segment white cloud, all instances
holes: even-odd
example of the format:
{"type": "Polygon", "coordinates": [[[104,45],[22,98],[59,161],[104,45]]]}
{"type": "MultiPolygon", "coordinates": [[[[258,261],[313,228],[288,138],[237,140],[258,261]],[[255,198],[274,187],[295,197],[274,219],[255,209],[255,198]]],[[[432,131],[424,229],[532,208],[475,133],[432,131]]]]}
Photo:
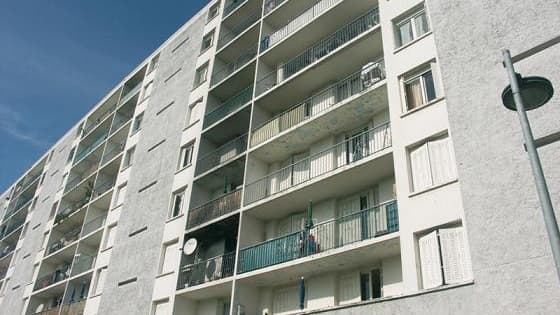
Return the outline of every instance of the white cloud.
{"type": "Polygon", "coordinates": [[[0,104],[0,130],[2,130],[14,138],[25,142],[37,147],[41,147],[42,148],[48,145],[46,141],[40,138],[25,130],[25,129],[22,125],[22,118],[20,113],[5,105],[0,104]]]}

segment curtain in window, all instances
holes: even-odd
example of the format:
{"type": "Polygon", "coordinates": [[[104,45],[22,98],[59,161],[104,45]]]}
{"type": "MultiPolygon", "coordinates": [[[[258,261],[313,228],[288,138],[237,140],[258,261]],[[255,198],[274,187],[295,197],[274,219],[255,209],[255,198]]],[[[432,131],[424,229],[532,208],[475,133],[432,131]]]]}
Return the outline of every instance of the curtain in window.
{"type": "Polygon", "coordinates": [[[425,12],[414,18],[416,35],[418,38],[429,31],[429,27],[427,17],[425,12]]]}
{"type": "Polygon", "coordinates": [[[411,110],[420,106],[423,105],[423,95],[422,90],[421,79],[417,78],[405,84],[407,109],[411,110]]]}
{"type": "Polygon", "coordinates": [[[412,173],[413,189],[414,191],[418,191],[431,186],[432,184],[432,180],[430,166],[430,160],[428,154],[428,147],[426,143],[420,147],[410,152],[411,169],[412,173]]]}
{"type": "Polygon", "coordinates": [[[409,21],[405,23],[404,23],[399,26],[399,32],[400,44],[403,45],[407,44],[409,42],[413,40],[412,26],[410,21],[409,21]]]}

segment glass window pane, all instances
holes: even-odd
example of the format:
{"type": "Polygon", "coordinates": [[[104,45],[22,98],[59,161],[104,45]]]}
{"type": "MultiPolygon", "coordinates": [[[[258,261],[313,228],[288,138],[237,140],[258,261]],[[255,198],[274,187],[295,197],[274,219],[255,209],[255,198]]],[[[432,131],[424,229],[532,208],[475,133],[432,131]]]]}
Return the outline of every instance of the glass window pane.
{"type": "Polygon", "coordinates": [[[411,22],[409,21],[399,26],[399,33],[400,45],[404,45],[411,41],[413,38],[411,22]]]}
{"type": "Polygon", "coordinates": [[[424,81],[425,89],[425,93],[427,102],[434,100],[436,97],[436,93],[432,72],[430,71],[422,75],[424,81]]]}
{"type": "Polygon", "coordinates": [[[411,110],[420,106],[423,104],[422,89],[421,85],[420,78],[417,78],[405,84],[406,102],[407,110],[411,110]]]}
{"type": "Polygon", "coordinates": [[[427,17],[425,13],[425,12],[420,15],[414,18],[414,20],[416,35],[418,37],[428,32],[429,32],[429,27],[427,17]]]}

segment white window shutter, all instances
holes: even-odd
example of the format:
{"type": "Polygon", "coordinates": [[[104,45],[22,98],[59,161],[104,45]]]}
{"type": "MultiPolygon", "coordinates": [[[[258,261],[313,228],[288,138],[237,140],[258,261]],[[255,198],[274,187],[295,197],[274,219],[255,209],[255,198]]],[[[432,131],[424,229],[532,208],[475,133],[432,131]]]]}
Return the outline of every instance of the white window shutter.
{"type": "Polygon", "coordinates": [[[440,229],[439,233],[440,237],[441,250],[443,262],[443,270],[446,284],[450,284],[463,282],[472,279],[472,270],[470,258],[468,252],[464,231],[462,227],[457,228],[440,229]]]}
{"type": "Polygon", "coordinates": [[[413,188],[414,191],[418,191],[426,188],[432,186],[432,180],[430,166],[430,162],[428,154],[427,144],[421,146],[410,152],[411,168],[412,172],[413,188]]]}
{"type": "Polygon", "coordinates": [[[452,156],[451,147],[450,142],[448,137],[446,138],[437,140],[429,142],[428,144],[430,161],[434,185],[435,185],[447,182],[451,180],[456,179],[456,169],[454,160],[452,156]]]}
{"type": "Polygon", "coordinates": [[[441,261],[439,251],[439,246],[437,238],[437,230],[431,233],[419,238],[419,245],[421,269],[422,274],[423,286],[424,289],[428,289],[437,287],[443,284],[443,280],[441,272],[441,261]]]}

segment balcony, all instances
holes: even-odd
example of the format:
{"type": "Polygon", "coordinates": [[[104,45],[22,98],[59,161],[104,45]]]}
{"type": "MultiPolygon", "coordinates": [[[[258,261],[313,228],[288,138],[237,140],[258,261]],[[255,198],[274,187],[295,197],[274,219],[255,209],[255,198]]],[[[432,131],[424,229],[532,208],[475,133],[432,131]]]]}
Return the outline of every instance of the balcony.
{"type": "Polygon", "coordinates": [[[35,283],[34,292],[48,287],[54,284],[62,281],[69,278],[71,265],[67,264],[59,268],[53,272],[37,279],[35,283]]]}
{"type": "Polygon", "coordinates": [[[50,245],[47,251],[47,255],[49,255],[61,249],[78,240],[80,236],[81,226],[79,227],[74,229],[62,235],[63,236],[50,245]]]}
{"type": "Polygon", "coordinates": [[[22,209],[24,208],[32,202],[33,197],[32,196],[30,197],[18,199],[16,203],[13,208],[7,211],[4,216],[4,220],[11,216],[12,215],[18,212],[22,209]]]}
{"type": "Polygon", "coordinates": [[[181,268],[177,289],[180,290],[189,287],[200,285],[205,283],[222,279],[233,276],[235,261],[235,252],[226,254],[191,264],[186,265],[181,268]]]}
{"type": "Polygon", "coordinates": [[[74,159],[74,165],[75,165],[80,161],[84,159],[87,155],[93,151],[106,140],[108,136],[108,132],[105,132],[89,145],[76,154],[75,158],[74,159]]]}
{"type": "Polygon", "coordinates": [[[214,124],[225,117],[239,109],[250,102],[252,98],[253,92],[253,86],[249,86],[241,92],[220,105],[215,109],[206,114],[204,118],[204,129],[214,124]]]}
{"type": "Polygon", "coordinates": [[[82,237],[86,236],[95,231],[103,227],[106,221],[106,215],[102,215],[89,221],[85,223],[82,229],[81,233],[81,237],[82,237]]]}
{"type": "Polygon", "coordinates": [[[74,259],[73,266],[72,264],[71,276],[75,276],[90,270],[92,269],[95,263],[97,257],[84,254],[77,254],[74,259]]]}
{"type": "Polygon", "coordinates": [[[119,105],[120,106],[124,104],[134,97],[140,90],[142,86],[142,81],[136,84],[136,85],[125,92],[123,87],[123,91],[119,105]]]}
{"type": "Polygon", "coordinates": [[[248,64],[248,63],[254,59],[257,54],[257,48],[251,48],[237,57],[230,63],[223,66],[217,71],[213,73],[211,81],[211,86],[213,87],[217,85],[223,81],[231,75],[248,64]]]}
{"type": "Polygon", "coordinates": [[[385,78],[384,62],[381,60],[369,64],[365,66],[359,71],[317,93],[300,103],[284,111],[268,121],[253,129],[251,136],[251,147],[258,145],[297,125],[302,122],[310,119],[341,103],[355,95],[359,94],[372,87],[378,82],[385,78]]]}
{"type": "Polygon", "coordinates": [[[263,52],[270,48],[289,36],[293,33],[309,23],[314,19],[344,0],[321,0],[314,3],[299,15],[284,25],[271,31],[264,35],[261,44],[261,52],[263,52]]]}
{"type": "Polygon", "coordinates": [[[238,272],[243,273],[290,261],[324,252],[398,231],[399,227],[398,208],[395,200],[378,206],[318,224],[312,227],[249,247],[240,250],[238,272]]]}
{"type": "Polygon", "coordinates": [[[125,144],[124,143],[115,145],[111,148],[107,148],[105,152],[104,151],[103,156],[101,160],[101,165],[103,165],[111,160],[120,154],[124,151],[125,144]]]}
{"type": "Polygon", "coordinates": [[[295,187],[322,175],[332,172],[344,166],[353,164],[392,146],[390,124],[385,124],[358,134],[324,150],[302,159],[264,177],[247,185],[246,184],[245,201],[246,205],[252,203],[295,187]]]}
{"type": "Polygon", "coordinates": [[[265,0],[264,9],[264,13],[265,15],[271,12],[283,3],[287,1],[288,0],[265,0]]]}
{"type": "Polygon", "coordinates": [[[219,50],[227,45],[240,35],[245,32],[248,28],[254,24],[260,19],[261,15],[261,10],[259,9],[249,14],[247,18],[243,18],[243,19],[237,22],[229,28],[223,28],[218,41],[218,50],[219,50]]]}
{"type": "Polygon", "coordinates": [[[241,208],[241,199],[242,189],[238,189],[234,191],[195,208],[189,210],[187,229],[192,228],[216,218],[220,217],[241,208]]]}
{"type": "Polygon", "coordinates": [[[221,146],[215,150],[205,155],[198,159],[196,166],[196,175],[199,175],[210,170],[231,160],[246,151],[247,147],[247,140],[248,136],[249,135],[245,134],[221,146]]]}
{"type": "Polygon", "coordinates": [[[332,54],[340,48],[366,32],[372,29],[379,24],[379,18],[378,9],[375,8],[341,28],[329,36],[317,42],[307,49],[295,57],[285,63],[281,64],[276,71],[271,72],[265,75],[257,82],[256,91],[258,96],[272,89],[293,76],[302,70],[332,54]]]}
{"type": "Polygon", "coordinates": [[[0,239],[2,239],[8,236],[15,231],[19,229],[23,226],[25,222],[25,218],[23,219],[17,220],[13,222],[9,225],[7,227],[1,234],[0,232],[0,239]]]}
{"type": "MultiPolygon", "coordinates": [[[[10,255],[14,251],[16,246],[14,245],[6,245],[0,252],[0,260],[1,260],[5,257],[10,255]]],[[[2,278],[1,276],[0,279],[2,278]]]]}
{"type": "Polygon", "coordinates": [[[230,4],[229,4],[224,8],[224,12],[223,16],[225,17],[227,16],[234,11],[239,7],[249,1],[247,0],[232,0],[230,4]]]}
{"type": "Polygon", "coordinates": [[[41,177],[42,173],[38,173],[40,174],[32,175],[27,175],[24,179],[16,189],[16,194],[19,194],[24,191],[32,185],[35,181],[41,177]]]}
{"type": "Polygon", "coordinates": [[[111,106],[105,110],[101,113],[100,113],[99,117],[94,120],[88,127],[83,128],[83,131],[81,139],[85,138],[100,125],[110,116],[117,107],[116,104],[111,106]]]}
{"type": "Polygon", "coordinates": [[[60,308],[56,307],[55,307],[42,311],[34,313],[32,314],[37,315],[59,315],[60,308]]]}

